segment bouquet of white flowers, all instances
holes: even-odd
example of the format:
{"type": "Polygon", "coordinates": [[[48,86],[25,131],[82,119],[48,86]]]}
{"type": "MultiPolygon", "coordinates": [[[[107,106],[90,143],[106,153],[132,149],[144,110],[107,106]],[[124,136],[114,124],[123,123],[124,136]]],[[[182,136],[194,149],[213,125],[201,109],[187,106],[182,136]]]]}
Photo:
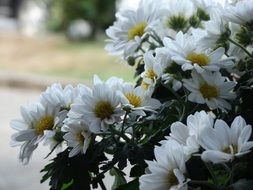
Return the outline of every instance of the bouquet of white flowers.
{"type": "Polygon", "coordinates": [[[252,134],[253,108],[253,0],[244,0],[227,3],[223,6],[212,0],[142,0],[137,9],[125,9],[117,13],[115,23],[105,31],[109,37],[106,49],[109,53],[120,56],[123,61],[136,68],[136,85],[125,82],[121,78],[112,77],[105,81],[94,75],[94,83],[92,89],[82,84],[75,87],[70,85],[63,87],[59,84],[54,84],[42,93],[38,102],[21,108],[21,119],[11,121],[11,127],[17,131],[12,137],[12,145],[21,145],[19,158],[22,163],[27,164],[33,152],[42,141],[51,146],[51,152],[57,151],[57,156],[41,171],[45,173],[41,182],[50,179],[51,190],[87,190],[93,188],[125,190],[183,190],[187,189],[204,190],[251,190],[253,186],[253,138],[252,134]],[[103,180],[106,173],[110,173],[114,178],[113,187],[106,187],[103,180]],[[125,171],[126,166],[131,172],[125,171]]]}

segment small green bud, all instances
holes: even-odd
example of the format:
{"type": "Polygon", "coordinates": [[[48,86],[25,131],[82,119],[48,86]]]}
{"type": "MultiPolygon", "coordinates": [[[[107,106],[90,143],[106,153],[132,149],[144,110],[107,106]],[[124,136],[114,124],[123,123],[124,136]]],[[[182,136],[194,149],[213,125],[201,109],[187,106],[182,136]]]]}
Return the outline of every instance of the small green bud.
{"type": "Polygon", "coordinates": [[[134,66],[136,62],[136,57],[132,56],[130,56],[127,58],[127,62],[130,66],[134,66]]]}

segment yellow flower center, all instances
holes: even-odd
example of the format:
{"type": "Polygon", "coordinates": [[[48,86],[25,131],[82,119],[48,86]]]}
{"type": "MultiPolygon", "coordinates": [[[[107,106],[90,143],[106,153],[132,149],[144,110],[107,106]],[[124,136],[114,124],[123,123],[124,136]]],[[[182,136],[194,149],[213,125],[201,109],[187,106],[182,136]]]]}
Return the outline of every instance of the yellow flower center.
{"type": "Polygon", "coordinates": [[[205,54],[203,54],[191,53],[187,55],[186,59],[190,61],[194,64],[198,64],[200,66],[204,66],[208,65],[209,61],[208,55],[207,57],[205,54]]]}
{"type": "Polygon", "coordinates": [[[110,102],[106,101],[99,101],[96,105],[94,109],[94,114],[95,112],[96,117],[103,119],[107,118],[111,118],[109,117],[113,114],[114,110],[110,102]]]}
{"type": "Polygon", "coordinates": [[[210,85],[206,83],[205,83],[201,85],[199,89],[199,90],[204,98],[207,99],[217,98],[219,95],[219,89],[215,86],[210,85]]]}
{"type": "Polygon", "coordinates": [[[142,102],[141,98],[138,96],[132,93],[127,93],[125,94],[126,98],[130,101],[128,102],[135,107],[140,107],[142,102]]]}
{"type": "Polygon", "coordinates": [[[173,171],[169,171],[168,176],[168,181],[169,187],[171,187],[179,184],[178,180],[173,171]]]}
{"type": "Polygon", "coordinates": [[[153,80],[156,78],[157,78],[157,76],[153,69],[148,69],[150,70],[145,71],[145,77],[153,80]]]}
{"type": "Polygon", "coordinates": [[[128,31],[128,39],[131,40],[132,40],[137,36],[141,37],[145,32],[145,27],[146,29],[147,23],[145,22],[141,22],[137,24],[128,31]]]}
{"type": "Polygon", "coordinates": [[[147,82],[142,81],[141,86],[144,90],[148,90],[148,89],[150,85],[151,84],[145,83],[147,82]]]}
{"type": "Polygon", "coordinates": [[[35,130],[38,135],[44,134],[42,133],[46,130],[52,130],[54,126],[54,117],[50,116],[45,116],[41,118],[40,119],[37,123],[35,127],[35,130]]]}
{"type": "Polygon", "coordinates": [[[76,138],[77,140],[80,144],[84,144],[84,139],[85,141],[84,135],[83,137],[82,132],[80,132],[76,134],[76,138]]]}
{"type": "Polygon", "coordinates": [[[234,154],[238,152],[238,147],[235,145],[231,145],[227,147],[225,147],[222,151],[225,153],[230,154],[234,154]]]}

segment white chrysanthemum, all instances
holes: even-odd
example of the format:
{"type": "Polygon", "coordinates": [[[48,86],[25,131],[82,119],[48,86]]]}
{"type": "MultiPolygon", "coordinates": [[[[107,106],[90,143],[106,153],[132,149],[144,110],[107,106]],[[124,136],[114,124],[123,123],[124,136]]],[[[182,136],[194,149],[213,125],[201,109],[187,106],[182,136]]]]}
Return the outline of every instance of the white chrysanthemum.
{"type": "Polygon", "coordinates": [[[152,98],[151,97],[152,94],[148,94],[141,86],[135,87],[131,84],[126,84],[122,87],[121,91],[118,91],[118,92],[121,97],[121,102],[123,106],[124,107],[128,107],[131,109],[131,113],[144,116],[146,115],[144,111],[153,111],[160,107],[161,103],[156,99],[152,98]]]}
{"type": "Polygon", "coordinates": [[[154,56],[152,51],[148,51],[148,52],[144,54],[144,70],[142,74],[141,72],[142,81],[142,85],[141,83],[142,88],[148,91],[153,92],[154,87],[158,78],[158,76],[161,72],[162,74],[162,65],[158,64],[155,57],[154,56]]]}
{"type": "Polygon", "coordinates": [[[188,0],[171,0],[169,1],[164,1],[165,3],[160,5],[163,6],[164,10],[161,22],[158,25],[155,29],[161,38],[171,36],[169,37],[174,37],[178,31],[186,31],[187,28],[189,28],[189,18],[194,15],[194,6],[192,2],[188,0]]]}
{"type": "Polygon", "coordinates": [[[219,6],[216,6],[218,7],[214,9],[210,15],[211,19],[208,21],[204,23],[204,30],[202,30],[200,34],[199,30],[200,31],[198,28],[197,32],[193,32],[193,35],[198,37],[199,39],[197,43],[198,43],[199,50],[200,49],[204,51],[205,50],[214,49],[221,46],[222,44],[220,43],[224,43],[224,35],[226,36],[229,34],[226,34],[228,29],[227,30],[228,23],[222,19],[222,13],[223,9],[219,6]]]}
{"type": "Polygon", "coordinates": [[[195,5],[195,6],[203,11],[204,11],[208,14],[212,13],[213,9],[217,8],[217,1],[211,0],[192,0],[192,1],[195,5]]]}
{"type": "Polygon", "coordinates": [[[148,167],[146,170],[146,174],[141,176],[139,180],[140,184],[140,190],[187,190],[187,180],[184,175],[186,173],[186,169],[185,162],[187,161],[186,157],[187,157],[184,153],[183,147],[174,141],[170,141],[164,146],[158,147],[157,145],[154,150],[155,158],[157,160],[151,161],[147,161],[148,167]]]}
{"type": "Polygon", "coordinates": [[[105,46],[107,51],[113,54],[120,55],[124,55],[124,57],[127,57],[137,50],[137,48],[145,37],[148,31],[154,24],[159,19],[160,11],[157,11],[158,7],[154,0],[149,1],[143,0],[139,4],[137,10],[131,10],[129,9],[120,11],[116,14],[117,20],[113,26],[109,27],[106,31],[107,36],[111,39],[108,40],[109,43],[105,46]]]}
{"type": "Polygon", "coordinates": [[[171,131],[170,136],[166,137],[167,140],[162,141],[161,143],[164,144],[169,140],[174,140],[176,141],[183,146],[186,154],[190,156],[191,154],[199,151],[199,147],[200,147],[197,141],[198,136],[200,135],[204,128],[208,127],[211,128],[213,127],[213,119],[210,114],[208,114],[204,111],[200,111],[202,112],[197,112],[193,115],[188,115],[186,125],[180,122],[176,122],[171,125],[171,131]]]}
{"type": "Polygon", "coordinates": [[[240,115],[234,119],[234,120],[230,127],[222,120],[216,120],[214,128],[205,128],[202,132],[198,139],[199,143],[206,150],[202,153],[201,157],[205,162],[222,163],[227,162],[232,160],[236,157],[239,157],[250,152],[250,150],[253,146],[253,141],[248,141],[252,133],[252,129],[251,125],[247,125],[244,119],[240,115]]]}
{"type": "Polygon", "coordinates": [[[99,84],[105,84],[109,86],[114,90],[120,90],[124,84],[125,84],[123,79],[122,78],[114,77],[115,76],[111,77],[105,81],[102,80],[98,77],[100,76],[94,75],[93,83],[94,85],[99,84]]]}
{"type": "Polygon", "coordinates": [[[90,131],[95,132],[102,131],[100,130],[106,131],[108,126],[109,125],[114,123],[121,120],[120,119],[123,114],[123,112],[120,107],[120,98],[117,94],[115,90],[112,89],[109,85],[105,84],[96,84],[93,88],[91,93],[85,94],[76,100],[75,102],[71,107],[71,109],[68,114],[69,119],[68,119],[67,123],[78,120],[81,121],[88,122],[89,127],[90,131]]]}
{"type": "Polygon", "coordinates": [[[176,91],[180,89],[182,87],[182,83],[180,78],[178,81],[178,73],[181,72],[181,69],[179,65],[174,62],[171,58],[170,52],[168,48],[157,48],[156,51],[156,61],[160,68],[157,72],[158,78],[161,78],[164,83],[167,84],[172,84],[172,89],[176,91]]]}
{"type": "Polygon", "coordinates": [[[33,151],[37,148],[39,142],[47,138],[49,138],[55,133],[54,129],[58,124],[62,125],[64,119],[66,114],[59,113],[59,107],[51,106],[48,104],[44,105],[40,104],[35,104],[25,107],[21,107],[20,111],[21,113],[22,119],[12,120],[10,124],[12,128],[18,131],[18,132],[12,135],[12,140],[11,145],[16,146],[21,145],[21,149],[20,151],[19,158],[22,163],[26,164],[28,163],[33,151]]]}
{"type": "Polygon", "coordinates": [[[251,25],[252,27],[253,19],[253,0],[244,0],[242,1],[238,1],[234,6],[232,5],[227,5],[224,11],[224,16],[228,21],[242,25],[251,25]]]}
{"type": "Polygon", "coordinates": [[[49,87],[48,87],[46,91],[41,94],[40,101],[44,103],[48,103],[52,105],[59,106],[62,108],[60,109],[70,109],[71,104],[73,103],[75,99],[81,95],[86,93],[86,91],[90,91],[90,89],[89,88],[85,86],[80,84],[76,87],[75,88],[71,85],[67,85],[67,86],[63,88],[61,84],[54,84],[49,87]]]}
{"type": "Polygon", "coordinates": [[[189,101],[195,102],[199,104],[207,104],[207,105],[210,109],[214,109],[219,108],[224,110],[231,109],[231,105],[226,101],[235,99],[235,95],[232,91],[235,85],[235,83],[231,81],[226,81],[226,78],[221,76],[220,72],[204,72],[201,74],[194,72],[192,74],[192,78],[190,79],[184,79],[183,82],[184,82],[184,86],[191,92],[188,97],[189,101]]]}
{"type": "Polygon", "coordinates": [[[69,157],[71,157],[75,156],[80,153],[85,154],[89,146],[91,138],[91,133],[89,130],[89,129],[88,125],[83,122],[73,122],[69,124],[64,128],[67,133],[62,137],[67,141],[67,146],[72,148],[70,152],[69,153],[69,157]]]}
{"type": "Polygon", "coordinates": [[[169,48],[171,52],[172,56],[172,59],[177,63],[181,65],[183,71],[190,70],[195,70],[200,73],[204,71],[205,70],[213,71],[217,71],[221,68],[229,68],[233,67],[234,63],[231,58],[222,59],[223,55],[224,57],[225,49],[223,48],[219,48],[213,51],[207,51],[209,50],[203,51],[197,47],[198,46],[197,42],[194,37],[187,34],[183,34],[182,32],[179,32],[176,37],[174,41],[169,38],[165,38],[164,41],[165,47],[169,48]]]}

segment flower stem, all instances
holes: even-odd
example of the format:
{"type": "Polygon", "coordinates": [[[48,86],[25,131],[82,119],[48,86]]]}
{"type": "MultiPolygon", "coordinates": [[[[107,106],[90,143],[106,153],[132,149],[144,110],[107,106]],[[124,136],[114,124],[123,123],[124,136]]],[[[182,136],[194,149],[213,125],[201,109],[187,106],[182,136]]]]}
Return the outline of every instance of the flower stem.
{"type": "Polygon", "coordinates": [[[205,163],[205,165],[211,175],[213,179],[213,182],[216,184],[218,184],[218,181],[212,167],[209,165],[211,164],[205,163]]]}
{"type": "Polygon", "coordinates": [[[213,190],[221,190],[222,188],[214,184],[210,183],[207,181],[200,181],[196,180],[192,180],[188,182],[189,184],[196,185],[202,185],[209,188],[213,190]]]}
{"type": "Polygon", "coordinates": [[[233,40],[234,39],[229,38],[228,40],[235,45],[242,49],[249,57],[253,57],[253,55],[244,47],[240,44],[233,40]]]}

